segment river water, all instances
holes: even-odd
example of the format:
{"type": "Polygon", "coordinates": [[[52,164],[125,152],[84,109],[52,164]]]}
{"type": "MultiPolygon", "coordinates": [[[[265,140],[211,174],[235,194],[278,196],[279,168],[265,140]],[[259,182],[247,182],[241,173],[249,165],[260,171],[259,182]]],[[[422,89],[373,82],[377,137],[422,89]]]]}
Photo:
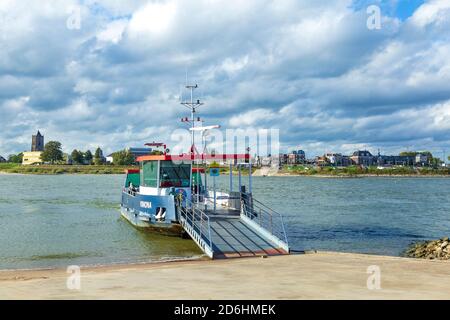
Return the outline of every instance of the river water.
{"type": "MultiPolygon", "coordinates": [[[[27,175],[0,175],[0,269],[19,269],[87,265],[157,261],[198,257],[201,253],[193,241],[157,235],[137,230],[120,217],[119,209],[121,185],[124,177],[120,175],[65,175],[49,176],[27,175]]],[[[253,192],[256,198],[283,214],[291,247],[296,250],[325,250],[389,255],[398,256],[413,241],[443,237],[450,235],[450,178],[355,178],[351,179],[307,177],[253,177],[253,192]]],[[[220,176],[218,185],[227,185],[228,179],[220,176]]]]}

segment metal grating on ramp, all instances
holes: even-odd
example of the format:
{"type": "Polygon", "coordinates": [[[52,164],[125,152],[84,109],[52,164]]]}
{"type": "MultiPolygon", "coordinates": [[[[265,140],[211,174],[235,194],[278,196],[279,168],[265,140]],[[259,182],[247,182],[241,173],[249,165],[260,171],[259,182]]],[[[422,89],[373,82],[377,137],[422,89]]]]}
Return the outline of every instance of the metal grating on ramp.
{"type": "Polygon", "coordinates": [[[240,218],[228,217],[223,217],[219,218],[211,218],[211,233],[214,256],[216,258],[239,257],[265,255],[272,255],[287,254],[287,252],[275,245],[253,230],[240,218]]]}
{"type": "Polygon", "coordinates": [[[226,258],[289,254],[289,248],[282,218],[282,216],[274,211],[255,201],[252,201],[251,205],[243,203],[241,210],[234,209],[211,211],[201,209],[197,206],[190,203],[190,208],[179,207],[180,219],[182,225],[184,229],[204,252],[211,258],[226,258]]]}

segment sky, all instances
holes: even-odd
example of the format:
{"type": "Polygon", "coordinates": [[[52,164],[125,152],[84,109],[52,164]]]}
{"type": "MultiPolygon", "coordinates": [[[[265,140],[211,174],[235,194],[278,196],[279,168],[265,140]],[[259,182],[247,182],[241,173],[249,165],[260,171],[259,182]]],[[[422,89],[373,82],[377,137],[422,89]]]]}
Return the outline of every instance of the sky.
{"type": "Polygon", "coordinates": [[[150,141],[166,141],[170,146],[174,130],[183,126],[178,119],[188,115],[180,101],[186,81],[198,84],[197,97],[205,103],[199,110],[205,124],[219,124],[224,128],[278,129],[282,151],[302,149],[311,157],[328,152],[350,153],[361,148],[392,155],[405,150],[429,150],[442,157],[444,150],[450,150],[450,0],[327,0],[317,1],[295,0],[189,0],[146,1],[90,0],[1,0],[0,6],[0,156],[30,150],[31,136],[40,130],[47,141],[59,140],[65,151],[94,149],[99,145],[106,153],[132,146],[139,147],[150,141]],[[380,24],[375,25],[373,5],[380,8],[380,24]]]}

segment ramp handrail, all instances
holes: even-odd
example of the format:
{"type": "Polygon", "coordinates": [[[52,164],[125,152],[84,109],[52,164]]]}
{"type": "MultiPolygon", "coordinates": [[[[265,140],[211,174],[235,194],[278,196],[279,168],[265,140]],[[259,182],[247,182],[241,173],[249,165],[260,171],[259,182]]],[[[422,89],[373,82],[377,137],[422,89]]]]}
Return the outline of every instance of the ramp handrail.
{"type": "Polygon", "coordinates": [[[252,197],[248,198],[248,194],[242,194],[242,196],[250,200],[250,201],[241,200],[242,208],[242,214],[270,233],[270,234],[286,244],[286,247],[289,247],[287,235],[282,215],[264,204],[257,200],[252,197]]]}
{"type": "Polygon", "coordinates": [[[212,258],[213,252],[212,248],[213,248],[212,242],[211,231],[210,219],[208,215],[189,199],[185,199],[186,203],[186,207],[181,206],[183,205],[178,205],[178,209],[180,213],[180,220],[185,229],[197,244],[203,249],[206,254],[212,258]]]}

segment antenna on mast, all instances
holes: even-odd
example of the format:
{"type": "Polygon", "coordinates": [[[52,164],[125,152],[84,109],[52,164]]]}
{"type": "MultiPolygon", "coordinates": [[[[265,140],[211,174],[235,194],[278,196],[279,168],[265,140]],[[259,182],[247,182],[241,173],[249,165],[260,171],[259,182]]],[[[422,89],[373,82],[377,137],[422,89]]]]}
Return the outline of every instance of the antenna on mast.
{"type": "Polygon", "coordinates": [[[199,122],[203,121],[199,117],[195,118],[196,109],[202,105],[205,104],[198,100],[194,101],[194,90],[198,88],[198,84],[192,85],[186,84],[185,88],[189,90],[190,90],[190,101],[182,101],[181,104],[190,109],[191,113],[191,117],[190,121],[186,116],[186,118],[182,118],[181,121],[185,123],[189,123],[191,126],[191,153],[193,153],[195,149],[195,122],[199,122]]]}

